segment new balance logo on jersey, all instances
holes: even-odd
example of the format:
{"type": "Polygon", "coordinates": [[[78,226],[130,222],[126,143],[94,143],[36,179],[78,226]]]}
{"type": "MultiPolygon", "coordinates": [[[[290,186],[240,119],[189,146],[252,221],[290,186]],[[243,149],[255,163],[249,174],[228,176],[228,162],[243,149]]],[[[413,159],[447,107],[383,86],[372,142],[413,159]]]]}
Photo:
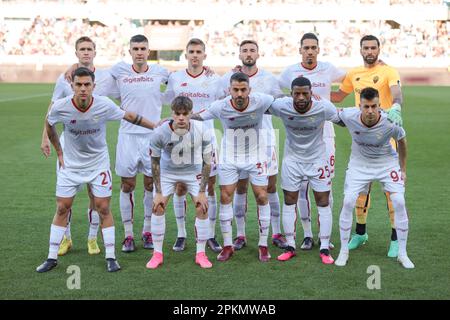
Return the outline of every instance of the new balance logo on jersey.
{"type": "Polygon", "coordinates": [[[181,83],[180,87],[181,86],[182,87],[185,87],[189,84],[187,82],[181,83]]]}
{"type": "Polygon", "coordinates": [[[76,122],[76,120],[71,120],[70,122],[71,124],[75,124],[76,122]]]}

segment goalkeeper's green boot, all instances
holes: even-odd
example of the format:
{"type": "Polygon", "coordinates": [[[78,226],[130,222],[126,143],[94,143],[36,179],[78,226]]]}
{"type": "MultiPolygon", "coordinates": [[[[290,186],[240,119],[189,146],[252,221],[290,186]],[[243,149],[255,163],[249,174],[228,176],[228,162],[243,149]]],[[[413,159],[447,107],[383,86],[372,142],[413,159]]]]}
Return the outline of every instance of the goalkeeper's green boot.
{"type": "Polygon", "coordinates": [[[357,248],[364,244],[368,241],[368,235],[367,233],[363,234],[365,235],[353,234],[351,239],[348,245],[349,250],[352,250],[357,248]]]}
{"type": "Polygon", "coordinates": [[[392,241],[394,240],[391,240],[389,250],[387,256],[388,254],[388,257],[394,258],[398,257],[398,240],[392,241]]]}

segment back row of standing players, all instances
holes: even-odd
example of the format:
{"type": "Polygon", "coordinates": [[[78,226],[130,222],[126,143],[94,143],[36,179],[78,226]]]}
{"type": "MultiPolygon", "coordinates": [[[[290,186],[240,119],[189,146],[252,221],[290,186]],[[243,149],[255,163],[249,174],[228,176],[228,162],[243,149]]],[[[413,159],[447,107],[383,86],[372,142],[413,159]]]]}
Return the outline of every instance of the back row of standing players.
{"type": "MultiPolygon", "coordinates": [[[[310,79],[314,96],[325,100],[340,101],[354,90],[357,106],[361,89],[368,86],[376,87],[380,93],[380,103],[382,108],[400,109],[401,93],[398,72],[378,60],[379,40],[372,36],[361,38],[361,52],[366,66],[346,73],[329,63],[317,61],[319,42],[315,34],[307,33],[302,38],[300,44],[301,63],[290,66],[277,78],[270,73],[257,67],[258,47],[256,42],[249,40],[241,42],[239,49],[242,66],[220,77],[210,72],[203,65],[206,56],[204,43],[198,39],[190,40],[186,48],[187,69],[171,73],[159,65],[147,65],[149,51],[147,39],[141,35],[134,36],[130,41],[130,53],[133,61],[132,65],[122,62],[107,70],[99,70],[94,68],[95,45],[90,38],[82,37],[76,42],[77,67],[84,66],[96,73],[96,94],[120,99],[122,109],[131,110],[154,122],[160,121],[162,103],[169,103],[177,96],[189,97],[193,101],[194,113],[206,108],[229,93],[230,78],[237,70],[247,75],[252,92],[264,93],[276,98],[284,96],[281,88],[291,89],[293,79],[303,76],[310,79]],[[331,92],[332,82],[342,82],[339,92],[331,92]],[[168,82],[165,94],[160,92],[160,84],[168,82]]],[[[271,115],[265,115],[263,127],[271,131],[272,135],[267,144],[268,165],[267,170],[268,181],[253,179],[251,168],[240,168],[237,175],[226,175],[221,182],[221,196],[219,216],[224,242],[223,249],[215,239],[215,223],[217,215],[217,202],[214,187],[217,167],[213,161],[208,188],[208,212],[209,230],[206,242],[213,251],[220,252],[218,260],[227,261],[235,251],[246,245],[245,228],[248,178],[250,178],[257,202],[260,228],[259,257],[261,261],[268,261],[267,236],[269,225],[272,224],[272,243],[287,251],[278,260],[286,260],[295,256],[295,204],[299,206],[304,234],[302,250],[311,250],[314,244],[311,228],[311,216],[308,193],[311,182],[318,207],[320,223],[320,257],[324,264],[334,263],[329,251],[332,220],[332,193],[314,189],[314,185],[304,172],[298,174],[305,179],[294,181],[288,188],[284,182],[285,202],[283,209],[283,225],[286,232],[287,242],[281,232],[280,205],[276,187],[278,169],[271,115]],[[233,213],[236,219],[237,235],[233,243],[231,225],[233,213]]],[[[152,133],[147,129],[122,121],[120,128],[116,154],[116,173],[121,177],[120,208],[125,234],[122,250],[129,253],[135,250],[133,231],[134,209],[134,193],[137,173],[144,173],[144,222],[142,237],[145,248],[153,249],[152,226],[153,183],[148,142],[152,133]]],[[[178,229],[178,236],[173,249],[177,251],[184,250],[187,235],[185,225],[187,188],[179,184],[174,196],[174,208],[178,229]]],[[[332,124],[326,120],[323,132],[323,142],[326,148],[326,164],[321,167],[324,175],[331,180],[334,175],[334,130],[332,124]]],[[[88,245],[89,253],[95,254],[100,252],[96,241],[99,219],[90,193],[91,202],[88,211],[90,226],[88,245]]],[[[52,101],[74,94],[69,84],[62,75],[58,80],[52,101]]],[[[357,224],[357,232],[350,242],[349,248],[356,247],[368,239],[366,232],[360,234],[365,222],[357,224]]],[[[57,254],[64,255],[71,248],[70,222],[57,254]]],[[[358,210],[367,212],[369,188],[365,188],[356,202],[358,218],[358,210]]],[[[285,154],[305,163],[311,162],[313,154],[298,155],[297,150],[285,150],[285,154]]],[[[50,151],[48,140],[44,133],[42,145],[43,153],[48,155],[50,151]]],[[[391,246],[395,252],[396,233],[394,227],[391,246]]],[[[284,175],[292,176],[295,169],[286,167],[284,175]]],[[[157,268],[162,262],[162,254],[153,265],[157,268]]],[[[311,150],[318,150],[316,140],[311,150]]],[[[212,120],[205,126],[213,128],[212,120]]],[[[213,160],[217,153],[213,152],[213,160]]]]}

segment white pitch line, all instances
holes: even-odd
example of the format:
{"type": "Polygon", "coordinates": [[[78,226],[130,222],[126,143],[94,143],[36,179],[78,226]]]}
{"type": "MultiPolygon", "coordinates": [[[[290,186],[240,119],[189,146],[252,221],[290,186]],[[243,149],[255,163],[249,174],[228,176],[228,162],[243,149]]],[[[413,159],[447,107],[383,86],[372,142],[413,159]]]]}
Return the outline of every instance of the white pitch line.
{"type": "Polygon", "coordinates": [[[25,100],[40,97],[49,96],[52,94],[48,93],[43,93],[41,94],[32,95],[26,96],[14,97],[12,98],[0,99],[0,103],[5,102],[17,101],[21,100],[25,100]]]}

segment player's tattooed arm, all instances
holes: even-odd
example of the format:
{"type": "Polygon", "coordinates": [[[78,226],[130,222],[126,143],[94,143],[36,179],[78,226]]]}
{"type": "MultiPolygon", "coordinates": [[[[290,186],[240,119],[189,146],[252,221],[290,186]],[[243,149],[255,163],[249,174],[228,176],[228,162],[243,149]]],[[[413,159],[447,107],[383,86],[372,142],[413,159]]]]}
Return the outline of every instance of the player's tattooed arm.
{"type": "Polygon", "coordinates": [[[50,125],[46,119],[46,130],[48,137],[50,141],[54,147],[57,154],[60,167],[64,167],[63,154],[62,148],[60,142],[58,134],[55,127],[50,125]]]}
{"type": "Polygon", "coordinates": [[[191,115],[191,118],[192,120],[203,121],[203,119],[200,115],[200,113],[195,113],[191,115]]]}
{"type": "Polygon", "coordinates": [[[141,126],[150,129],[154,129],[156,126],[156,124],[137,114],[133,112],[127,111],[124,116],[124,120],[125,120],[135,125],[141,126]]]}
{"type": "Polygon", "coordinates": [[[204,154],[203,155],[203,162],[202,173],[201,171],[202,176],[200,184],[200,192],[205,192],[208,182],[210,176],[211,166],[211,153],[209,152],[204,154]]]}
{"type": "Polygon", "coordinates": [[[152,157],[152,163],[151,161],[152,168],[153,182],[154,180],[155,189],[156,193],[160,193],[162,192],[161,185],[161,176],[160,171],[161,173],[160,164],[160,157],[152,157]]]}

